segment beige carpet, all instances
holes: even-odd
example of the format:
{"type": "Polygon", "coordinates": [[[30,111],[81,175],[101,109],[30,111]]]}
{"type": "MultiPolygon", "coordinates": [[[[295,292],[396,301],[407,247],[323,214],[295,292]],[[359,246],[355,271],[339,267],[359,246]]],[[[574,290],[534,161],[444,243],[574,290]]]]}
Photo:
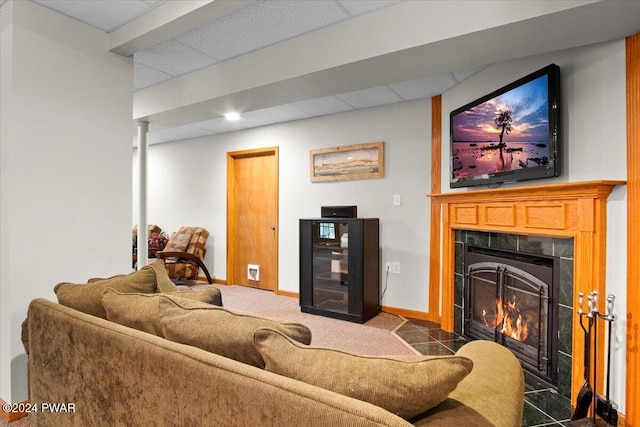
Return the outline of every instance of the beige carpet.
{"type": "MultiPolygon", "coordinates": [[[[364,324],[360,324],[301,312],[298,299],[290,297],[277,295],[273,292],[241,286],[233,286],[215,285],[222,293],[223,304],[226,308],[258,314],[272,318],[298,322],[308,326],[312,332],[312,345],[333,348],[361,355],[411,355],[419,353],[398,337],[394,332],[407,321],[403,318],[389,313],[381,313],[364,324]]],[[[192,287],[194,290],[210,285],[197,285],[192,287]]]]}

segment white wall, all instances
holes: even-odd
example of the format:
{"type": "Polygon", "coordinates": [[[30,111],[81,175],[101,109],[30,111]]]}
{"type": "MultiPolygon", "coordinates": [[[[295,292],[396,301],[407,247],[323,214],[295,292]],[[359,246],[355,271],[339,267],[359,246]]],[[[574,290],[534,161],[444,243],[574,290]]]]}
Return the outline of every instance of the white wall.
{"type": "MultiPolygon", "coordinates": [[[[465,104],[551,63],[559,65],[561,72],[562,112],[562,126],[561,134],[563,141],[562,175],[558,178],[546,179],[544,183],[613,179],[626,179],[625,53],[624,40],[546,54],[492,65],[449,90],[443,96],[443,135],[449,135],[449,112],[465,104]]],[[[449,146],[445,143],[442,151],[442,192],[455,191],[449,189],[449,146]]],[[[544,181],[519,182],[518,186],[539,185],[544,181]]]]}
{"type": "MultiPolygon", "coordinates": [[[[559,64],[561,71],[562,111],[562,176],[552,179],[523,182],[517,186],[597,180],[626,180],[626,142],[625,41],[621,40],[596,45],[551,53],[492,65],[446,92],[443,96],[443,135],[449,135],[449,112],[465,104],[551,63],[559,64]]],[[[626,226],[627,218],[626,187],[615,188],[607,202],[607,292],[616,295],[615,349],[612,364],[612,399],[620,405],[621,412],[625,413],[626,333],[626,226]]],[[[442,192],[474,190],[449,190],[449,145],[444,143],[442,153],[442,192]]]]}
{"type": "MultiPolygon", "coordinates": [[[[279,199],[279,289],[299,293],[299,259],[298,220],[302,218],[319,217],[322,205],[357,205],[359,217],[380,217],[382,261],[400,261],[402,274],[390,274],[383,305],[427,312],[429,202],[425,195],[430,192],[430,100],[420,100],[388,106],[379,107],[179,142],[151,146],[148,153],[149,190],[148,219],[169,232],[175,231],[182,225],[202,225],[211,232],[207,247],[206,265],[215,277],[226,280],[226,153],[232,151],[278,145],[280,158],[279,199]],[[311,183],[309,175],[309,150],[369,142],[385,141],[385,177],[380,179],[311,183]],[[402,207],[392,207],[393,197],[397,193],[402,194],[402,207]]],[[[137,205],[132,217],[137,219],[137,205]]]]}
{"type": "Polygon", "coordinates": [[[2,100],[0,117],[1,207],[0,231],[0,397],[11,403],[27,399],[26,358],[20,339],[21,324],[26,316],[28,304],[33,298],[43,297],[55,300],[53,286],[60,281],[81,282],[92,276],[106,276],[130,270],[131,170],[132,64],[129,60],[107,52],[108,41],[106,33],[27,1],[8,1],[0,8],[1,32],[0,56],[2,100]]]}

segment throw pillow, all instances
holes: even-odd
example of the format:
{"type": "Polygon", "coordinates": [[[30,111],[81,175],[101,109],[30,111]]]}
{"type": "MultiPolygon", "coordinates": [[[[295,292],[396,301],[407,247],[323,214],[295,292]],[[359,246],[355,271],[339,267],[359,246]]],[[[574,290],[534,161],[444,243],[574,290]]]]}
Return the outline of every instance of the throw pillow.
{"type": "Polygon", "coordinates": [[[253,344],[253,335],[256,329],[263,327],[269,327],[279,331],[297,341],[307,344],[311,343],[311,331],[305,326],[299,323],[285,322],[213,306],[205,307],[187,307],[179,300],[160,299],[159,306],[162,329],[165,338],[180,343],[190,345],[251,365],[263,368],[265,363],[253,344]]]}
{"type": "Polygon", "coordinates": [[[178,297],[184,299],[203,302],[209,304],[216,306],[221,307],[223,306],[221,293],[219,289],[215,287],[211,286],[200,290],[195,290],[189,289],[185,291],[179,290],[175,292],[170,292],[162,294],[171,297],[178,297]]]}
{"type": "MultiPolygon", "coordinates": [[[[160,259],[149,259],[148,265],[153,268],[156,276],[156,282],[159,292],[175,292],[180,290],[171,280],[168,275],[166,269],[164,260],[160,259]]],[[[87,283],[92,283],[109,279],[126,276],[125,274],[121,274],[105,278],[92,278],[88,279],[87,283]]]]}
{"type": "Polygon", "coordinates": [[[153,269],[155,273],[158,290],[163,293],[170,292],[176,292],[179,290],[176,285],[172,282],[167,273],[164,260],[160,259],[153,259],[149,260],[149,264],[153,269]]]}
{"type": "MultiPolygon", "coordinates": [[[[163,251],[168,252],[184,252],[188,245],[190,241],[192,236],[189,234],[173,234],[169,240],[163,251]]],[[[176,257],[171,257],[164,260],[168,263],[175,263],[178,258],[176,257]]]]}
{"type": "Polygon", "coordinates": [[[110,279],[117,277],[125,276],[127,274],[121,274],[112,276],[106,278],[102,277],[89,278],[87,281],[87,283],[92,283],[105,280],[110,279]]]}
{"type": "Polygon", "coordinates": [[[405,419],[410,419],[440,404],[466,375],[471,371],[473,363],[470,359],[459,356],[360,356],[333,349],[307,346],[294,341],[277,331],[263,327],[254,333],[254,343],[265,362],[265,369],[272,372],[367,402],[383,408],[405,419]]]}
{"type": "Polygon", "coordinates": [[[106,314],[107,320],[129,327],[163,337],[162,329],[159,312],[159,301],[164,298],[183,300],[190,300],[219,306],[222,304],[220,292],[217,288],[211,287],[198,291],[178,292],[154,294],[128,293],[123,293],[111,288],[106,288],[103,292],[102,301],[106,314]]]}
{"type": "Polygon", "coordinates": [[[86,313],[99,317],[106,318],[106,313],[102,304],[102,293],[105,288],[110,287],[122,292],[151,293],[157,292],[156,275],[152,267],[146,266],[136,272],[86,284],[60,283],[54,287],[54,291],[60,304],[67,306],[86,313]]]}

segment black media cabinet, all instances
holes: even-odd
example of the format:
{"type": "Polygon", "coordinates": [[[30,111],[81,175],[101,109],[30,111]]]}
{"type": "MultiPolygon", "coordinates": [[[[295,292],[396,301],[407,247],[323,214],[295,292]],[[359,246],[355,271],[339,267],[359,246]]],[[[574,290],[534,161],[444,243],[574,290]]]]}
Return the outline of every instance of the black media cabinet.
{"type": "Polygon", "coordinates": [[[300,219],[300,305],[303,312],[315,314],[359,323],[363,323],[378,314],[380,310],[380,260],[379,237],[379,218],[321,218],[321,219],[300,219]]]}

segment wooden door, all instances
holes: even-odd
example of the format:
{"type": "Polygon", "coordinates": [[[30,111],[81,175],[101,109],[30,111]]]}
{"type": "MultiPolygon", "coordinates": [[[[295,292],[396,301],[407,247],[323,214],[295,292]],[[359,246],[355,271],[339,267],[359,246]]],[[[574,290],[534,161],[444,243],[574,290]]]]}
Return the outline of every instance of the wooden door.
{"type": "Polygon", "coordinates": [[[278,147],[272,147],[261,149],[240,151],[228,153],[227,162],[227,184],[228,204],[227,221],[228,225],[227,240],[227,283],[248,286],[276,291],[278,283],[278,147]],[[250,270],[250,266],[258,266],[258,270],[250,270]]]}

